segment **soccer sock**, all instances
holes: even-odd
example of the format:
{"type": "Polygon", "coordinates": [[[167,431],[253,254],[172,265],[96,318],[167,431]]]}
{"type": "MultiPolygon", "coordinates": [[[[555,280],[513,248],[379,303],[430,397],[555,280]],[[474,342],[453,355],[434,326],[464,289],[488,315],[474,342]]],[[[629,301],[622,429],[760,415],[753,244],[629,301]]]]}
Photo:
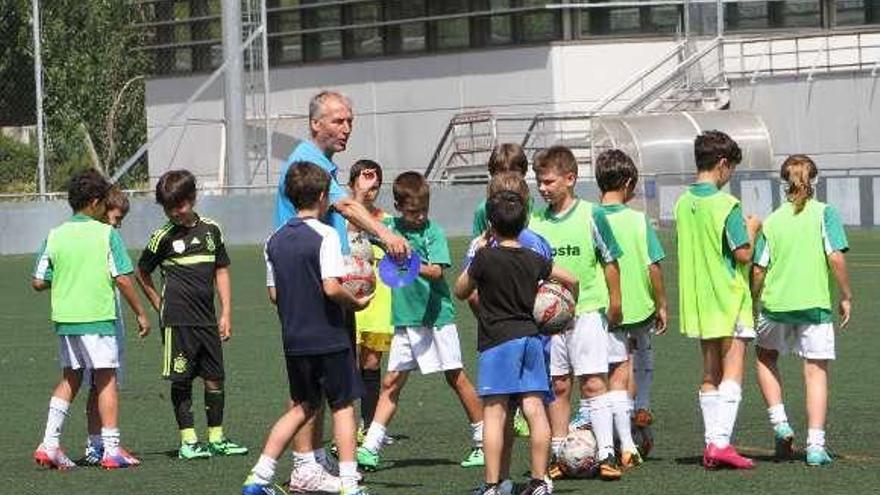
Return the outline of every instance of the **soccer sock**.
{"type": "Polygon", "coordinates": [[[592,424],[592,429],[597,441],[598,455],[598,459],[601,460],[614,453],[614,447],[613,434],[614,426],[612,405],[609,400],[609,394],[607,393],[589,399],[592,424]]]}
{"type": "Polygon", "coordinates": [[[225,437],[224,432],[222,426],[210,426],[207,428],[208,434],[208,442],[213,443],[222,442],[225,437]]]}
{"type": "Polygon", "coordinates": [[[386,427],[376,422],[372,422],[367,433],[362,446],[373,453],[377,453],[380,451],[386,432],[386,427]]]}
{"type": "Polygon", "coordinates": [[[297,452],[293,451],[292,454],[293,459],[294,469],[302,467],[316,462],[315,451],[301,452],[297,452]]]}
{"type": "Polygon", "coordinates": [[[194,418],[191,410],[192,404],[192,381],[181,382],[176,381],[171,383],[171,398],[176,420],[180,430],[189,429],[194,428],[194,418]]]}
{"type": "Polygon", "coordinates": [[[558,459],[561,455],[565,440],[565,437],[551,437],[551,456],[558,459]]]}
{"type": "Polygon", "coordinates": [[[113,456],[119,454],[120,432],[118,428],[101,428],[101,435],[104,447],[104,456],[113,456]]]}
{"type": "Polygon", "coordinates": [[[186,428],[180,430],[181,443],[194,444],[198,442],[197,434],[194,428],[186,428]]]}
{"type": "Polygon", "coordinates": [[[640,332],[637,336],[636,340],[637,346],[633,357],[634,375],[636,386],[635,409],[650,409],[651,395],[651,389],[653,381],[654,354],[652,346],[651,337],[649,332],[640,332]]]}
{"type": "Polygon", "coordinates": [[[98,450],[103,449],[103,442],[101,434],[89,434],[88,437],[87,446],[91,448],[98,449],[98,450]]]}
{"type": "Polygon", "coordinates": [[[360,404],[361,408],[361,416],[363,425],[369,425],[372,423],[380,394],[381,384],[381,374],[380,370],[361,369],[362,381],[364,385],[365,392],[360,404]]]}
{"type": "Polygon", "coordinates": [[[809,447],[818,447],[825,448],[825,430],[820,429],[808,428],[807,445],[809,447]]]}
{"type": "Polygon", "coordinates": [[[348,490],[356,488],[358,484],[357,461],[339,462],[340,477],[343,489],[348,490]]]}
{"type": "Polygon", "coordinates": [[[770,422],[772,426],[776,427],[776,426],[788,423],[788,420],[783,403],[782,403],[769,407],[767,410],[770,422]]]}
{"type": "Polygon", "coordinates": [[[483,445],[483,421],[478,422],[470,424],[471,431],[471,435],[474,448],[482,449],[483,445]]]}
{"type": "Polygon", "coordinates": [[[274,477],[277,461],[269,456],[261,455],[256,465],[252,469],[252,473],[257,483],[266,485],[271,484],[274,477]]]}
{"type": "Polygon", "coordinates": [[[220,427],[223,422],[225,399],[225,393],[222,387],[215,389],[210,389],[206,387],[204,391],[204,401],[206,414],[207,424],[208,427],[220,427]]]}
{"type": "Polygon", "coordinates": [[[591,423],[590,399],[581,399],[579,402],[578,415],[584,424],[588,424],[591,423]]]}
{"type": "Polygon", "coordinates": [[[43,441],[43,446],[48,449],[58,449],[60,442],[60,436],[65,421],[68,415],[69,403],[62,399],[53,396],[50,400],[47,417],[47,421],[43,441]]]}
{"type": "Polygon", "coordinates": [[[704,424],[704,440],[706,445],[712,444],[715,440],[717,419],[720,399],[720,395],[718,391],[711,391],[705,392],[701,391],[699,394],[699,401],[704,424]]]}
{"type": "Polygon", "coordinates": [[[632,437],[631,413],[632,407],[632,401],[629,397],[628,392],[624,390],[615,390],[607,393],[606,396],[612,405],[614,429],[620,441],[620,450],[631,452],[635,450],[635,444],[632,437]]]}
{"type": "Polygon", "coordinates": [[[738,412],[739,405],[741,401],[741,386],[733,380],[723,380],[719,386],[719,391],[720,397],[718,411],[718,429],[715,442],[718,447],[723,448],[730,444],[738,412]]]}

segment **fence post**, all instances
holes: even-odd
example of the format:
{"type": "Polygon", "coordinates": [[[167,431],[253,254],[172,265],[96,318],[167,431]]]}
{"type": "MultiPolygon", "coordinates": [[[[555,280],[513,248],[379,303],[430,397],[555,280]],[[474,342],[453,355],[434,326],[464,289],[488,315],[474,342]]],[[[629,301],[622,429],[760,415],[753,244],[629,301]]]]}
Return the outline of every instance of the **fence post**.
{"type": "Polygon", "coordinates": [[[224,105],[227,134],[227,159],[226,164],[228,185],[237,186],[248,185],[250,177],[246,151],[245,136],[244,56],[241,49],[242,35],[241,4],[240,0],[223,0],[222,8],[223,52],[228,65],[224,74],[224,105]]]}
{"type": "Polygon", "coordinates": [[[34,66],[35,88],[36,120],[36,127],[38,154],[38,160],[37,164],[38,172],[38,186],[41,200],[45,199],[46,189],[45,150],[43,99],[42,74],[43,68],[41,54],[41,34],[40,11],[39,0],[32,0],[32,25],[34,42],[34,66]]]}

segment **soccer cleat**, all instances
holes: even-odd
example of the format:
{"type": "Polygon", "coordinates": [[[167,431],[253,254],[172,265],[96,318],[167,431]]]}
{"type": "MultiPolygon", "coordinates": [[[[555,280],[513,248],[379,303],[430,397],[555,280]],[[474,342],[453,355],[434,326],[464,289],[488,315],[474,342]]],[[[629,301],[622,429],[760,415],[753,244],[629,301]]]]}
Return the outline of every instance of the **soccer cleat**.
{"type": "Polygon", "coordinates": [[[340,489],[338,493],[341,495],[369,495],[369,493],[365,487],[359,485],[355,487],[347,489],[345,488],[340,489]]]}
{"type": "Polygon", "coordinates": [[[300,466],[294,467],[289,483],[289,491],[293,493],[311,493],[315,492],[338,493],[342,488],[341,479],[328,472],[319,464],[310,463],[300,466]]]}
{"type": "Polygon", "coordinates": [[[484,481],[479,487],[472,491],[472,495],[483,495],[487,493],[495,495],[513,495],[514,489],[514,484],[510,478],[502,481],[490,489],[484,481]]]}
{"type": "Polygon", "coordinates": [[[36,463],[41,466],[52,469],[65,470],[69,470],[78,466],[68,457],[66,455],[60,447],[53,449],[48,449],[42,444],[40,444],[34,453],[33,458],[36,463]]]}
{"type": "Polygon", "coordinates": [[[358,447],[356,454],[356,459],[359,467],[366,471],[374,471],[378,469],[379,464],[381,461],[379,454],[371,451],[363,447],[358,447]]]}
{"type": "Polygon", "coordinates": [[[250,474],[243,484],[242,491],[242,495],[284,495],[284,490],[272,485],[259,483],[256,480],[254,475],[250,474]]]}
{"type": "Polygon", "coordinates": [[[178,451],[178,458],[187,460],[202,459],[210,458],[212,455],[211,451],[206,447],[199,443],[182,443],[178,451]]]}
{"type": "Polygon", "coordinates": [[[605,457],[603,460],[599,461],[599,478],[606,481],[614,481],[619,480],[622,476],[622,470],[616,457],[612,454],[605,457]]]}
{"type": "Polygon", "coordinates": [[[719,448],[714,444],[709,444],[704,451],[703,460],[704,467],[707,469],[714,469],[722,467],[727,467],[735,469],[750,469],[754,468],[754,463],[751,459],[741,456],[731,444],[723,448],[719,448]]]}
{"type": "Polygon", "coordinates": [[[774,426],[775,452],[775,458],[778,460],[784,460],[791,459],[794,454],[794,445],[795,433],[788,423],[782,423],[774,426]]]}
{"type": "Polygon", "coordinates": [[[574,418],[570,421],[569,426],[569,432],[580,430],[591,430],[592,426],[591,422],[589,418],[580,414],[580,411],[578,411],[574,418]]]}
{"type": "Polygon", "coordinates": [[[832,464],[833,460],[824,446],[808,446],[806,453],[806,463],[808,466],[815,467],[832,464]]]}
{"type": "Polygon", "coordinates": [[[522,414],[521,411],[517,411],[513,421],[513,427],[515,436],[523,438],[529,437],[530,430],[529,429],[528,423],[525,418],[522,414]]]}
{"type": "Polygon", "coordinates": [[[460,466],[465,468],[476,467],[482,467],[485,465],[484,454],[483,449],[474,447],[470,452],[464,460],[460,464],[460,466]]]}
{"type": "Polygon", "coordinates": [[[105,469],[121,469],[140,465],[141,461],[121,447],[119,447],[115,455],[110,455],[106,450],[99,465],[105,469]]]}
{"type": "Polygon", "coordinates": [[[89,466],[99,466],[103,457],[103,448],[99,448],[92,445],[88,445],[84,453],[83,458],[79,462],[84,465],[89,466]]]}
{"type": "Polygon", "coordinates": [[[562,465],[559,461],[554,459],[550,463],[547,470],[547,477],[551,480],[556,480],[561,479],[565,476],[565,472],[562,465]]]}
{"type": "Polygon", "coordinates": [[[634,422],[637,427],[644,428],[652,425],[654,419],[651,411],[647,409],[638,409],[634,415],[634,422]]]}
{"type": "Polygon", "coordinates": [[[632,469],[639,466],[644,462],[638,450],[637,449],[632,451],[623,451],[621,454],[620,465],[623,470],[627,470],[632,469]]]}
{"type": "Polygon", "coordinates": [[[216,442],[211,442],[207,444],[207,449],[211,455],[226,456],[241,455],[245,455],[248,453],[248,449],[242,445],[236,443],[227,438],[224,438],[216,442]]]}
{"type": "Polygon", "coordinates": [[[548,486],[545,480],[539,479],[531,479],[523,488],[519,493],[519,495],[549,495],[552,493],[552,489],[548,486]]]}

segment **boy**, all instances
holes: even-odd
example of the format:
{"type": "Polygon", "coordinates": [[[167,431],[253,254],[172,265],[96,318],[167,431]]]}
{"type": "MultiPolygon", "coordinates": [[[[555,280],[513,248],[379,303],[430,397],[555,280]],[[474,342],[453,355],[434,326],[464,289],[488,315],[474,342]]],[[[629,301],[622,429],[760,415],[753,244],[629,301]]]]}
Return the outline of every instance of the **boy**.
{"type": "MultiPolygon", "coordinates": [[[[569,428],[572,375],[578,378],[581,395],[580,409],[589,414],[598,445],[599,475],[604,480],[617,480],[623,475],[614,452],[612,406],[608,396],[609,342],[608,325],[617,326],[621,319],[620,277],[617,260],[622,254],[603,212],[592,204],[575,197],[574,190],[577,174],[577,162],[571,151],[563,146],[554,146],[541,153],[534,165],[539,191],[548,207],[532,214],[530,228],[547,239],[553,249],[554,261],[577,277],[580,288],[573,329],[552,337],[550,370],[555,399],[549,406],[552,433],[551,448],[554,456],[558,458],[569,428]]],[[[555,462],[550,471],[550,477],[557,478],[563,474],[555,462]]]]}
{"type": "Polygon", "coordinates": [[[156,202],[162,206],[169,221],[153,233],[138,262],[137,280],[155,310],[159,312],[163,331],[164,378],[171,380],[171,399],[180,434],[179,459],[207,458],[216,455],[245,455],[248,449],[229,440],[224,434],[222,426],[225,400],[222,343],[231,337],[231,295],[228,257],[220,228],[216,223],[195,213],[193,209],[196,198],[196,179],[190,172],[185,170],[171,170],[162,175],[156,186],[156,202]],[[204,381],[204,400],[208,430],[208,446],[200,445],[195,431],[192,410],[192,381],[196,375],[204,381]],[[160,265],[164,285],[161,297],[154,286],[151,273],[160,265]],[[221,306],[221,317],[216,319],[214,304],[215,283],[221,306]]]}
{"type": "MultiPolygon", "coordinates": [[[[517,173],[524,178],[528,170],[528,160],[522,147],[515,143],[503,143],[496,146],[493,150],[488,161],[487,166],[490,177],[490,181],[497,174],[505,172],[513,172],[517,173]]],[[[483,200],[478,206],[473,215],[472,235],[476,237],[482,234],[488,230],[488,225],[486,215],[486,200],[483,200]]],[[[531,209],[531,201],[529,197],[527,204],[531,209]]]]}
{"type": "MultiPolygon", "coordinates": [[[[625,468],[634,467],[641,463],[641,456],[633,440],[630,420],[633,410],[633,399],[629,392],[633,387],[629,379],[635,373],[637,397],[642,399],[640,414],[651,416],[644,404],[650,395],[652,367],[651,335],[656,332],[659,336],[666,331],[667,317],[667,305],[663,284],[660,263],[665,254],[652,225],[644,213],[630,209],[625,205],[633,198],[639,172],[630,158],[620,150],[612,149],[600,154],[596,160],[595,173],[598,186],[602,194],[600,208],[605,214],[615,238],[624,254],[618,259],[622,301],[622,320],[620,326],[611,328],[609,348],[610,361],[617,363],[611,366],[609,398],[612,404],[615,430],[620,441],[621,465],[625,468]],[[631,355],[638,363],[638,367],[630,359],[631,355]]],[[[636,420],[636,427],[646,428],[651,421],[641,424],[636,420]]],[[[650,445],[642,445],[646,456],[650,445]]]]}
{"type": "MultiPolygon", "coordinates": [[[[87,377],[85,381],[90,384],[86,410],[88,436],[86,449],[82,461],[87,465],[99,465],[103,456],[103,443],[101,433],[101,422],[97,401],[98,395],[94,377],[86,370],[87,377]]],[[[130,207],[128,197],[116,186],[110,188],[104,201],[105,211],[102,221],[115,229],[121,228],[123,218],[127,215],[130,207]]],[[[115,298],[116,317],[115,324],[115,334],[118,351],[118,367],[116,371],[116,385],[120,388],[123,382],[125,356],[124,347],[125,340],[124,323],[119,291],[116,291],[115,298]]]]}
{"type": "Polygon", "coordinates": [[[39,465],[65,470],[76,466],[61,449],[59,440],[69,407],[81,384],[83,368],[92,370],[96,388],[103,450],[99,465],[107,469],[135,466],[141,462],[120,446],[120,434],[117,426],[118,400],[116,385],[116,369],[118,365],[118,351],[115,333],[116,310],[114,285],[118,288],[137,316],[140,337],[147,336],[150,328],[149,320],[138,298],[128,274],[132,272],[132,266],[121,237],[112,227],[95,219],[104,215],[104,199],[111,186],[98,170],[90,169],[73,175],[68,185],[68,201],[74,213],[71,219],[50,232],[39,253],[32,281],[33,289],[40,291],[51,288],[52,320],[59,338],[62,379],[55,389],[50,401],[44,439],[33,455],[39,465]]]}
{"type": "Polygon", "coordinates": [[[285,192],[297,211],[297,216],[275,231],[266,243],[267,283],[270,300],[276,305],[282,328],[283,343],[288,373],[290,397],[294,404],[273,426],[260,458],[243,485],[242,495],[273,495],[287,492],[272,486],[277,461],[295,434],[316,414],[325,398],[332,411],[335,441],[338,448],[341,488],[340,493],[347,495],[366,495],[365,490],[358,486],[357,464],[355,460],[356,424],[353,402],[363,395],[363,386],[357,372],[354,352],[349,333],[344,324],[343,307],[358,310],[365,308],[370,298],[357,299],[342,286],[339,279],[346,273],[339,238],[335,230],[317,220],[326,215],[329,205],[330,176],[318,166],[308,162],[300,162],[288,169],[285,178],[285,192]]]}
{"type": "Polygon", "coordinates": [[[484,445],[486,453],[485,483],[480,493],[484,495],[498,495],[513,491],[504,489],[501,477],[510,474],[503,471],[510,463],[511,447],[506,432],[511,400],[521,401],[523,413],[529,425],[531,444],[531,479],[520,495],[546,494],[552,491],[545,480],[550,438],[550,429],[543,401],[549,390],[549,378],[545,362],[544,345],[532,315],[538,284],[551,278],[561,281],[576,295],[578,283],[572,275],[552,265],[552,261],[522,246],[517,240],[528,220],[526,201],[513,191],[502,191],[489,196],[487,203],[487,213],[492,237],[498,244],[494,247],[479,249],[467,270],[461,273],[455,287],[456,296],[466,300],[474,290],[480,289],[483,295],[478,308],[478,338],[479,360],[478,385],[484,406],[484,445]]]}
{"type": "Polygon", "coordinates": [[[738,199],[720,190],[730,179],[742,156],[740,148],[729,136],[719,131],[706,131],[695,138],[696,180],[677,201],[674,211],[678,241],[680,326],[683,335],[700,339],[703,364],[703,381],[698,395],[705,428],[703,464],[706,469],[727,466],[738,469],[752,469],[753,461],[739,455],[730,443],[740,402],[746,343],[755,337],[752,308],[747,271],[751,260],[753,243],[761,222],[755,217],[744,218],[738,199]]]}
{"type": "Polygon", "coordinates": [[[429,206],[429,186],[424,177],[416,172],[404,172],[396,178],[393,185],[395,207],[402,215],[386,221],[390,228],[404,237],[422,260],[419,277],[408,286],[392,289],[392,321],[395,327],[387,368],[374,418],[362,446],[357,449],[358,464],[369,470],[376,470],[380,461],[379,455],[388,425],[396,411],[400,394],[410,372],[418,369],[423,375],[443,371],[447,382],[455,392],[464,408],[471,426],[473,447],[461,467],[479,467],[483,465],[481,404],[472,385],[463,369],[458,333],[454,322],[455,312],[449,288],[443,277],[443,270],[451,265],[451,261],[446,237],[440,226],[427,218],[429,206]]]}

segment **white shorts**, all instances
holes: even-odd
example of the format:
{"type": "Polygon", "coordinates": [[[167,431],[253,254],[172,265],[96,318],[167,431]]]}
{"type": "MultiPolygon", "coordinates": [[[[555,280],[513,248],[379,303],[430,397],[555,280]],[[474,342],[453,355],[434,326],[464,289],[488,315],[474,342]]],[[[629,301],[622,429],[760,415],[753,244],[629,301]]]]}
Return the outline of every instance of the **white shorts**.
{"type": "Polygon", "coordinates": [[[117,338],[113,335],[100,335],[90,334],[88,335],[65,335],[59,336],[59,355],[62,368],[81,369],[94,369],[119,368],[117,338]]]}
{"type": "Polygon", "coordinates": [[[789,324],[770,321],[762,315],[759,319],[756,345],[765,349],[774,350],[782,354],[793,353],[805,359],[824,360],[835,360],[835,333],[832,323],[804,324],[789,324]]]}
{"type": "MultiPolygon", "coordinates": [[[[575,321],[574,328],[559,334],[553,335],[550,346],[550,376],[564,376],[572,373],[576,376],[608,373],[609,363],[621,361],[609,361],[609,347],[610,337],[607,328],[607,322],[603,313],[596,311],[592,311],[578,316],[575,321]]],[[[623,362],[628,358],[624,357],[623,362]]]]}
{"type": "Polygon", "coordinates": [[[655,319],[651,319],[643,325],[634,326],[624,329],[609,331],[608,356],[609,363],[618,363],[627,361],[634,350],[633,341],[644,336],[648,336],[652,335],[655,329],[655,319]]]}
{"type": "Polygon", "coordinates": [[[406,372],[418,369],[421,374],[426,374],[463,368],[459,338],[456,325],[450,324],[440,327],[395,327],[388,359],[388,371],[406,372]]]}

